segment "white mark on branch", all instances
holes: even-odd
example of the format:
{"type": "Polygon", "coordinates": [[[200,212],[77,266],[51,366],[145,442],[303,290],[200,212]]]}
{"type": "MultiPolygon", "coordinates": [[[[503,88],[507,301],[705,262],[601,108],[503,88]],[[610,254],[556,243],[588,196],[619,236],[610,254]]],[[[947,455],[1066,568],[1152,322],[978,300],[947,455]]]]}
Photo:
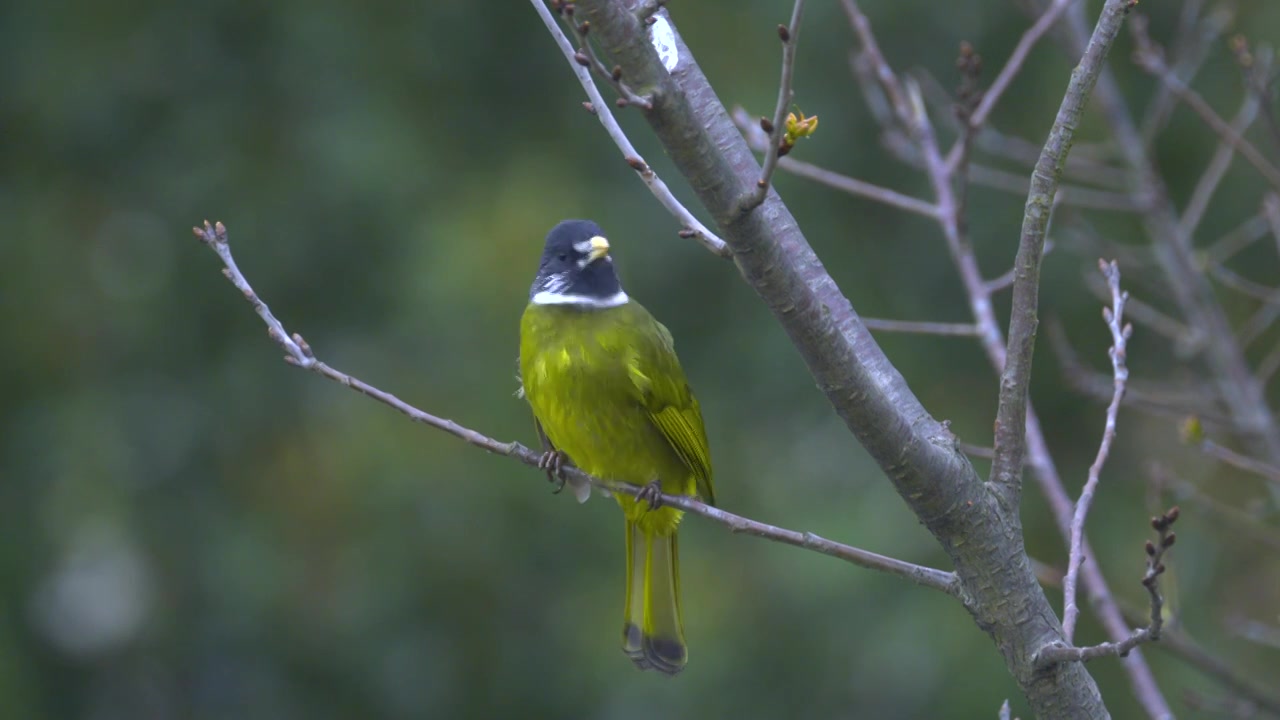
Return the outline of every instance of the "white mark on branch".
{"type": "Polygon", "coordinates": [[[654,15],[654,21],[650,28],[650,34],[651,42],[668,72],[673,72],[679,64],[678,48],[675,39],[673,30],[666,18],[660,15],[654,15]]]}

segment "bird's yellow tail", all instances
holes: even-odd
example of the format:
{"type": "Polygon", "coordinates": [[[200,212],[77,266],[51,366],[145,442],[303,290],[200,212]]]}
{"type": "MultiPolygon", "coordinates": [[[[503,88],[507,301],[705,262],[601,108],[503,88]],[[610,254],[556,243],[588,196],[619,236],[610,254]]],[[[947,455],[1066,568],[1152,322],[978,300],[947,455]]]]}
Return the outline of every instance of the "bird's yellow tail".
{"type": "Polygon", "coordinates": [[[624,651],[640,669],[652,669],[670,675],[680,672],[687,662],[687,650],[684,637],[679,601],[678,554],[677,536],[674,531],[667,535],[644,531],[629,519],[626,523],[627,585],[623,641],[624,651]]]}

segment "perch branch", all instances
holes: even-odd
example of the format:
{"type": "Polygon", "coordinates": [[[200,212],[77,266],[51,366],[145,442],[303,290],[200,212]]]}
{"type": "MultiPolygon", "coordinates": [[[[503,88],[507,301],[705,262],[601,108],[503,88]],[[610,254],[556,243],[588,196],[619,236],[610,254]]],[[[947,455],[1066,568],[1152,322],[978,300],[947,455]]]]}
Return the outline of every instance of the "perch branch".
{"type": "MultiPolygon", "coordinates": [[[[268,334],[286,353],[285,360],[291,365],[314,372],[401,412],[412,420],[445,432],[486,451],[511,458],[538,469],[541,454],[516,442],[501,442],[469,428],[419,409],[390,394],[329,366],[317,358],[312,349],[300,335],[289,333],[252,288],[234,261],[229,245],[225,226],[220,222],[212,225],[206,221],[202,227],[193,228],[195,235],[218,255],[225,267],[224,274],[253,306],[255,311],[268,327],[268,334]]],[[[663,494],[662,503],[708,519],[736,533],[741,533],[807,549],[845,561],[857,566],[881,571],[909,580],[916,584],[954,596],[959,596],[959,584],[954,573],[917,565],[826,539],[812,533],[785,529],[747,518],[705,504],[687,496],[663,494]]],[[[572,478],[610,492],[636,495],[644,488],[592,477],[570,466],[562,471],[572,478]]]]}

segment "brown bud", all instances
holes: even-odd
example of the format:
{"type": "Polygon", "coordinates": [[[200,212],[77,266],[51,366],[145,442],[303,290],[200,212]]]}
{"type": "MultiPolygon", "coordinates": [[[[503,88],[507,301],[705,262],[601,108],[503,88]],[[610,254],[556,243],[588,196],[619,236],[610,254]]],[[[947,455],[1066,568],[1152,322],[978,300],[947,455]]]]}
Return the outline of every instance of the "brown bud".
{"type": "Polygon", "coordinates": [[[1180,515],[1180,510],[1179,506],[1173,506],[1166,512],[1164,516],[1170,525],[1177,521],[1180,515]]]}
{"type": "Polygon", "coordinates": [[[615,100],[616,107],[620,108],[624,108],[629,105],[629,101],[625,97],[620,97],[615,100]]]}
{"type": "Polygon", "coordinates": [[[697,234],[696,231],[686,227],[678,231],[678,235],[682,238],[688,239],[693,237],[697,234]]]}
{"type": "Polygon", "coordinates": [[[612,79],[616,82],[620,80],[622,76],[622,69],[620,65],[615,65],[611,71],[611,75],[612,79]]]}
{"type": "Polygon", "coordinates": [[[772,134],[775,128],[772,122],[769,118],[762,116],[760,119],[760,126],[762,130],[767,133],[772,134]]]}
{"type": "Polygon", "coordinates": [[[591,102],[584,101],[582,104],[583,108],[588,112],[592,114],[596,114],[596,110],[591,102]]]}
{"type": "Polygon", "coordinates": [[[1162,541],[1162,545],[1164,548],[1168,548],[1172,547],[1175,543],[1177,538],[1176,533],[1172,532],[1165,536],[1162,541]]]}
{"type": "Polygon", "coordinates": [[[792,144],[785,142],[781,143],[778,149],[778,157],[785,157],[791,151],[794,146],[792,144]]]}
{"type": "Polygon", "coordinates": [[[585,21],[580,25],[578,27],[578,32],[582,35],[587,35],[590,30],[590,21],[585,21]]]}
{"type": "Polygon", "coordinates": [[[791,39],[791,35],[789,29],[784,25],[779,24],[778,27],[778,33],[780,40],[784,43],[789,43],[791,39]]]}
{"type": "Polygon", "coordinates": [[[571,17],[573,16],[575,9],[575,5],[571,2],[567,2],[563,4],[563,10],[565,14],[571,17]]]}
{"type": "Polygon", "coordinates": [[[584,67],[589,67],[591,63],[589,59],[586,54],[581,51],[579,51],[574,54],[574,60],[580,65],[584,67]]]}
{"type": "Polygon", "coordinates": [[[1161,531],[1168,525],[1163,516],[1153,516],[1150,521],[1151,526],[1154,530],[1161,531]]]}
{"type": "Polygon", "coordinates": [[[1155,574],[1159,575],[1164,573],[1166,569],[1165,565],[1162,563],[1158,563],[1155,568],[1155,574]]]}
{"type": "Polygon", "coordinates": [[[630,167],[638,172],[643,172],[649,168],[644,161],[635,157],[627,157],[626,161],[630,167]]]}
{"type": "Polygon", "coordinates": [[[1154,556],[1156,552],[1156,548],[1154,544],[1149,539],[1145,544],[1145,551],[1148,556],[1154,556]]]}

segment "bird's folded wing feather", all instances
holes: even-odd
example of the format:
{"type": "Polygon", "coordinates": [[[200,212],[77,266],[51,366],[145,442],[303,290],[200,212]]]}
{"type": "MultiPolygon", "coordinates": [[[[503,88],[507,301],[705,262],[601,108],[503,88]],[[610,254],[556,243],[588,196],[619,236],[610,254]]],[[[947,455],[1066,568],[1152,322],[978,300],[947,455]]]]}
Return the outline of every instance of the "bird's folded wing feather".
{"type": "Polygon", "coordinates": [[[654,321],[659,331],[653,335],[655,342],[635,354],[628,365],[628,371],[638,398],[648,413],[651,421],[657,427],[696,480],[698,494],[709,504],[715,504],[709,448],[699,404],[690,389],[675,353],[670,335],[664,326],[654,321]]]}

